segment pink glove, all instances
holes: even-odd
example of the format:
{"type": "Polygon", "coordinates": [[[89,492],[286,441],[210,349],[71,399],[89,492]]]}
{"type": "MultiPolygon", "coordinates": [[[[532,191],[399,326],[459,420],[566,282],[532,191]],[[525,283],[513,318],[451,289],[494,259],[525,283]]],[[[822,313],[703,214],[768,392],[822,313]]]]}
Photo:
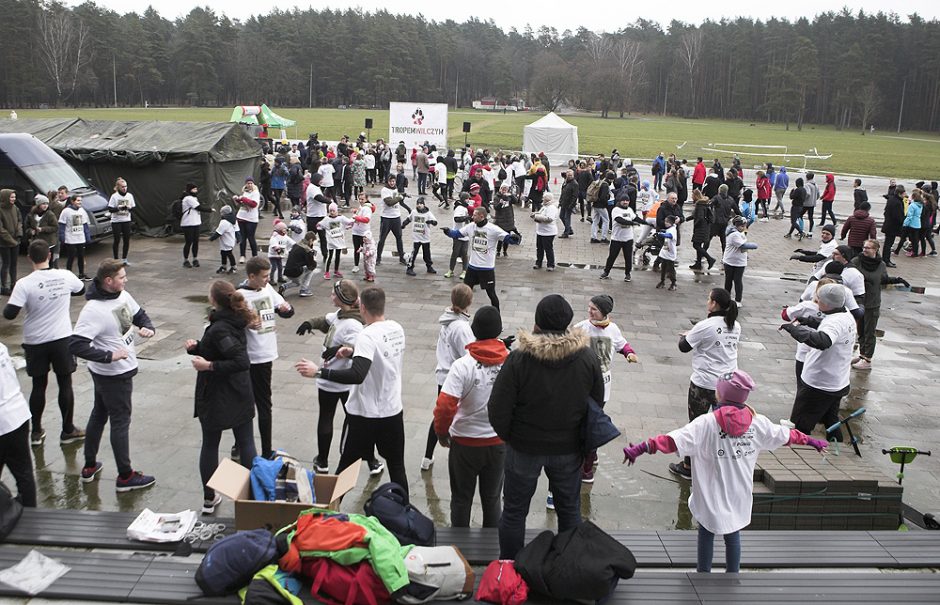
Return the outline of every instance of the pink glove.
{"type": "Polygon", "coordinates": [[[826,441],[810,437],[806,440],[806,445],[813,447],[819,452],[821,452],[828,447],[828,442],[826,441]]]}
{"type": "Polygon", "coordinates": [[[624,456],[624,460],[623,462],[628,464],[628,466],[633,465],[638,457],[643,454],[648,452],[648,445],[645,441],[638,444],[631,444],[627,447],[623,448],[624,456]]]}

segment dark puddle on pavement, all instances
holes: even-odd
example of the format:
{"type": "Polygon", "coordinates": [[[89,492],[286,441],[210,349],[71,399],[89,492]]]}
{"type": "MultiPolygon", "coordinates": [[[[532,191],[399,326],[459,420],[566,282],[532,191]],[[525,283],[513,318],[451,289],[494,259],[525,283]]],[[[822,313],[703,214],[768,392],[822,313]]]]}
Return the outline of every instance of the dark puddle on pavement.
{"type": "Polygon", "coordinates": [[[182,297],[183,299],[194,303],[205,304],[209,304],[208,297],[207,295],[188,295],[182,297]]]}

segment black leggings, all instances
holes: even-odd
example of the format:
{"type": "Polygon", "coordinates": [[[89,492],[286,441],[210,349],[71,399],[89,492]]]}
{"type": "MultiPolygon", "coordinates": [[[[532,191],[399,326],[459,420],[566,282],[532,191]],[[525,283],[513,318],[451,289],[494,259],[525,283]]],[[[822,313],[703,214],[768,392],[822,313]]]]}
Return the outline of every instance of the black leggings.
{"type": "Polygon", "coordinates": [[[814,207],[807,207],[803,206],[800,217],[808,217],[808,227],[804,222],[804,227],[807,232],[812,233],[814,225],[814,207]]]}
{"type": "Polygon", "coordinates": [[[191,252],[194,260],[198,258],[199,240],[199,234],[200,228],[199,224],[194,226],[187,226],[182,228],[185,240],[183,252],[184,260],[188,260],[191,252]]]}
{"type": "Polygon", "coordinates": [[[380,456],[385,459],[389,474],[389,480],[399,484],[408,492],[407,476],[404,463],[404,451],[405,439],[402,411],[393,416],[382,418],[370,418],[348,414],[343,430],[340,461],[337,470],[337,474],[360,459],[368,460],[376,447],[380,456]]]}
{"type": "Polygon", "coordinates": [[[412,269],[414,268],[419,249],[421,249],[425,265],[429,268],[431,268],[433,263],[430,251],[430,243],[414,242],[413,245],[413,249],[411,261],[408,266],[412,269]]]}
{"type": "Polygon", "coordinates": [[[746,266],[734,266],[724,263],[725,279],[724,289],[731,293],[732,285],[735,287],[735,299],[739,304],[742,300],[743,292],[743,277],[746,266]]]}
{"type": "Polygon", "coordinates": [[[392,218],[382,217],[380,227],[380,238],[377,247],[377,261],[381,261],[381,258],[387,236],[391,233],[395,237],[399,258],[402,263],[404,255],[401,222],[400,218],[392,218]]]}
{"type": "Polygon", "coordinates": [[[0,249],[0,278],[4,287],[12,288],[17,279],[17,274],[18,246],[2,246],[0,249]]]}
{"type": "Polygon", "coordinates": [[[257,252],[258,248],[255,236],[258,224],[257,222],[248,221],[241,219],[237,219],[238,226],[241,234],[242,239],[240,245],[240,252],[241,256],[245,256],[246,252],[246,247],[250,245],[251,253],[252,256],[257,256],[257,252]]]}
{"type": "MultiPolygon", "coordinates": [[[[62,418],[62,434],[69,433],[76,429],[73,423],[74,407],[74,395],[72,387],[71,372],[55,373],[58,387],[58,404],[62,418]]],[[[32,418],[32,432],[38,432],[42,430],[42,417],[46,404],[46,390],[48,385],[49,373],[32,377],[32,388],[29,398],[29,405],[32,418]]]]}
{"type": "Polygon", "coordinates": [[[29,437],[29,423],[27,419],[19,428],[0,436],[0,474],[5,467],[9,467],[11,473],[15,480],[18,493],[16,497],[24,507],[36,507],[37,501],[36,490],[29,437]]]}
{"type": "Polygon", "coordinates": [[[321,217],[307,216],[307,231],[312,231],[317,232],[321,254],[321,258],[326,259],[328,253],[326,232],[317,228],[318,224],[326,217],[321,217]]]}
{"type": "MultiPolygon", "coordinates": [[[[202,445],[199,460],[199,468],[204,491],[204,497],[207,502],[215,498],[215,491],[206,485],[217,469],[219,461],[219,447],[224,429],[209,429],[202,425],[202,445]]],[[[239,452],[239,462],[246,468],[250,469],[257,454],[253,434],[253,420],[249,420],[232,429],[239,452]]]]}
{"type": "Polygon", "coordinates": [[[352,237],[354,252],[354,266],[358,267],[360,262],[360,250],[363,244],[364,236],[354,234],[352,237]]]}
{"type": "Polygon", "coordinates": [[[768,218],[769,199],[762,199],[758,198],[756,201],[756,206],[755,217],[759,217],[761,214],[761,208],[763,208],[763,217],[768,218]]]}
{"type": "Polygon", "coordinates": [[[625,275],[628,276],[632,273],[633,253],[633,240],[625,241],[621,241],[611,240],[610,244],[609,253],[605,266],[604,275],[609,275],[615,261],[622,252],[625,264],[625,275]]]}
{"type": "MultiPolygon", "coordinates": [[[[324,463],[328,461],[333,435],[333,422],[337,405],[341,401],[345,414],[345,405],[349,395],[348,391],[336,393],[318,389],[319,413],[317,427],[317,445],[319,462],[324,463]]],[[[373,451],[368,460],[370,466],[374,466],[377,462],[373,451]]],[[[343,430],[345,434],[347,422],[344,418],[343,430]]]]}
{"type": "Polygon", "coordinates": [[[327,253],[326,260],[324,267],[324,271],[329,272],[330,268],[330,263],[333,262],[334,263],[334,267],[333,271],[335,272],[339,270],[339,264],[342,250],[338,249],[329,249],[327,253]]]}
{"type": "Polygon", "coordinates": [[[67,270],[72,271],[73,262],[77,257],[78,265],[79,275],[85,275],[84,244],[62,244],[62,246],[66,248],[67,256],[67,261],[66,266],[67,270]]]}
{"type": "Polygon", "coordinates": [[[821,223],[825,223],[827,215],[832,218],[832,224],[835,225],[837,224],[837,220],[834,214],[833,209],[833,201],[823,201],[822,204],[822,209],[820,219],[821,223]]]}
{"type": "Polygon", "coordinates": [[[693,242],[693,247],[696,252],[696,258],[695,265],[701,266],[703,259],[707,261],[711,265],[715,259],[709,255],[707,251],[711,240],[707,240],[703,242],[693,242]]]}
{"type": "Polygon", "coordinates": [[[253,394],[257,413],[257,418],[262,448],[261,456],[268,459],[272,451],[272,427],[273,421],[272,406],[272,362],[251,364],[249,369],[253,394]]]}
{"type": "Polygon", "coordinates": [[[236,260],[232,250],[220,250],[221,264],[222,268],[226,265],[226,261],[230,262],[232,268],[236,267],[236,260]]]}
{"type": "MultiPolygon", "coordinates": [[[[433,459],[433,456],[438,440],[434,426],[433,417],[429,427],[424,458],[433,459]]],[[[439,395],[442,389],[442,385],[437,385],[437,394],[439,395]]],[[[436,405],[436,399],[435,401],[435,407],[436,405]]]]}
{"type": "Polygon", "coordinates": [[[113,241],[112,248],[113,258],[118,260],[119,245],[123,238],[123,245],[121,249],[121,259],[126,259],[128,256],[132,224],[129,220],[124,222],[112,222],[113,241]]]}

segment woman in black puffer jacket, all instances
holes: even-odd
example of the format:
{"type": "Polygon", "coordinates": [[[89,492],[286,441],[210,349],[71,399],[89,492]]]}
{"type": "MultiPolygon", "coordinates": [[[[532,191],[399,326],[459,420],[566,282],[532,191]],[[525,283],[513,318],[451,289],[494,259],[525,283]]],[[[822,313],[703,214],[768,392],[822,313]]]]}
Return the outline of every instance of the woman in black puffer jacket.
{"type": "Polygon", "coordinates": [[[223,430],[232,429],[239,449],[239,457],[243,466],[250,468],[256,452],[253,434],[253,421],[255,410],[249,374],[250,363],[247,351],[245,327],[257,321],[257,317],[247,304],[244,298],[228,281],[216,280],[210,288],[209,300],[212,307],[208,318],[210,323],[200,341],[190,339],[185,342],[185,348],[192,357],[192,366],[198,371],[195,392],[195,415],[201,423],[203,437],[199,463],[205,498],[203,514],[212,514],[221,498],[206,485],[218,466],[218,450],[223,430]]]}

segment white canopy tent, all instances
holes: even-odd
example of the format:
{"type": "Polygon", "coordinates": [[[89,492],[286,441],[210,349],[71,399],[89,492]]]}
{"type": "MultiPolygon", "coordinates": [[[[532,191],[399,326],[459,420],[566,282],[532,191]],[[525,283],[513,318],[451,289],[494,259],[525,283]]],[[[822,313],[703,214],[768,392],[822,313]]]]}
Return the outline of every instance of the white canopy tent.
{"type": "Polygon", "coordinates": [[[544,152],[552,165],[567,165],[567,161],[578,158],[578,129],[551,111],[546,115],[533,123],[524,127],[523,140],[523,152],[528,154],[544,152]]]}

